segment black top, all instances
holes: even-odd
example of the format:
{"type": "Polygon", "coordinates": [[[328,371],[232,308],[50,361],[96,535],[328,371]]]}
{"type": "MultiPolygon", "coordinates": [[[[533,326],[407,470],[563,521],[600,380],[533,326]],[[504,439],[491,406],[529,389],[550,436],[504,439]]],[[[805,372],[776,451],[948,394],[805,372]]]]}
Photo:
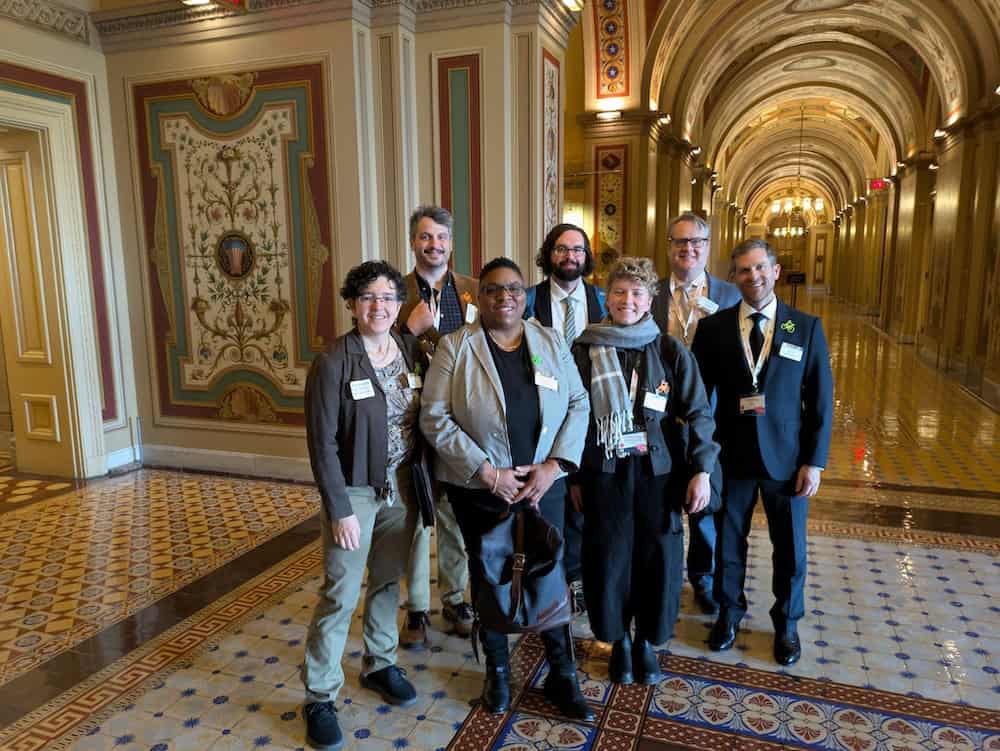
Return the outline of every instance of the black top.
{"type": "Polygon", "coordinates": [[[487,341],[503,388],[506,411],[508,437],[514,466],[528,465],[533,463],[541,422],[538,393],[534,381],[534,373],[526,341],[524,336],[517,350],[509,352],[502,350],[488,334],[487,341]]]}
{"type": "Polygon", "coordinates": [[[643,408],[643,403],[645,387],[645,371],[643,354],[642,350],[634,349],[616,349],[616,351],[627,391],[630,390],[633,372],[637,372],[637,384],[636,397],[633,406],[634,430],[644,430],[645,418],[643,408]]]}

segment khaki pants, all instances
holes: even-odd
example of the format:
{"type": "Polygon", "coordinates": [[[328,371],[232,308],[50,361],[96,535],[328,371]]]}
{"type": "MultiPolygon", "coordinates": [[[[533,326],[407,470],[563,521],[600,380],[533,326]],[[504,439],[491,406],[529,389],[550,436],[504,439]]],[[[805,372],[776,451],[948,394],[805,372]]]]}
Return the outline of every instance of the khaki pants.
{"type": "MultiPolygon", "coordinates": [[[[450,605],[457,605],[463,602],[468,581],[468,561],[464,543],[454,512],[444,492],[441,492],[436,502],[436,522],[438,585],[442,603],[450,605]]],[[[430,611],[430,546],[432,529],[418,524],[413,539],[407,574],[408,597],[406,607],[409,612],[430,611]]]]}
{"type": "Polygon", "coordinates": [[[361,533],[360,546],[356,551],[347,551],[333,543],[329,517],[324,510],[321,514],[325,577],[309,629],[301,677],[306,689],[306,702],[334,701],[343,685],[344,674],[341,662],[353,615],[358,601],[366,567],[369,573],[364,605],[363,636],[365,651],[363,674],[375,672],[395,663],[398,640],[397,611],[399,600],[399,582],[404,572],[419,515],[413,501],[409,467],[405,465],[397,475],[403,501],[397,498],[391,507],[378,498],[372,487],[350,487],[348,491],[353,510],[358,519],[361,533]]]}

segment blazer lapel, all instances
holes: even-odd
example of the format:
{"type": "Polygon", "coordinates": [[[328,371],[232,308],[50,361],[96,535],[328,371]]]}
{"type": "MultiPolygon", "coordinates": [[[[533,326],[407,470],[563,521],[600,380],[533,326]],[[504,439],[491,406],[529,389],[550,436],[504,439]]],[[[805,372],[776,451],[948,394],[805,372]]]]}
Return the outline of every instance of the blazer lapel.
{"type": "Polygon", "coordinates": [[[552,314],[551,283],[549,279],[544,279],[537,287],[535,301],[535,318],[544,326],[551,327],[553,318],[552,314]]]}
{"type": "Polygon", "coordinates": [[[349,334],[347,350],[350,355],[358,359],[360,369],[371,382],[374,387],[384,394],[384,391],[377,377],[370,360],[365,351],[363,342],[356,328],[349,334]]]}
{"type": "Polygon", "coordinates": [[[770,379],[772,372],[779,367],[781,345],[784,341],[785,337],[785,332],[781,327],[781,323],[788,319],[788,308],[778,299],[775,311],[775,318],[773,324],[773,333],[767,361],[765,365],[764,371],[761,375],[761,389],[762,391],[770,379]]]}
{"type": "Polygon", "coordinates": [[[595,288],[591,285],[584,282],[588,309],[588,323],[595,323],[600,322],[603,317],[595,288]]]}
{"type": "MultiPolygon", "coordinates": [[[[533,374],[539,371],[539,367],[536,363],[536,357],[544,363],[547,359],[545,355],[545,343],[535,330],[526,322],[524,328],[524,334],[527,344],[532,365],[533,374]]],[[[540,415],[540,424],[545,426],[546,398],[545,389],[536,383],[536,390],[538,393],[538,399],[540,415]]],[[[555,377],[552,373],[546,372],[543,368],[541,371],[544,375],[555,377]]]]}
{"type": "Polygon", "coordinates": [[[478,320],[475,324],[469,324],[469,345],[478,360],[485,374],[493,389],[505,418],[506,416],[506,406],[502,388],[496,367],[486,339],[488,335],[478,320]]]}

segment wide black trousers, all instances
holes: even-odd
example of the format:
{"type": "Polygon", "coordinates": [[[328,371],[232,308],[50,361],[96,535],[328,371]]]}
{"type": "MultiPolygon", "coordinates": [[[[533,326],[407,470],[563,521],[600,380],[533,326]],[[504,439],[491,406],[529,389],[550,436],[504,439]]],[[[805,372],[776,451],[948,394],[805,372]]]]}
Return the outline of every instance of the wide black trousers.
{"type": "MultiPolygon", "coordinates": [[[[477,602],[477,595],[484,579],[484,575],[479,554],[483,534],[499,524],[501,513],[519,506],[510,507],[487,491],[467,488],[446,484],[446,489],[463,537],[468,555],[471,591],[473,602],[477,602]]],[[[551,629],[540,634],[551,670],[555,673],[576,673],[568,640],[569,630],[567,625],[551,629]]],[[[539,502],[539,512],[543,518],[562,532],[564,524],[564,509],[566,490],[565,480],[559,478],[539,502]]],[[[488,664],[503,666],[509,663],[508,635],[483,628],[481,635],[484,653],[488,664]]]]}
{"type": "Polygon", "coordinates": [[[612,642],[623,638],[634,622],[637,636],[658,645],[672,637],[678,611],[682,584],[684,546],[680,499],[668,498],[668,475],[654,476],[648,457],[627,457],[617,461],[614,473],[583,473],[584,526],[582,565],[585,599],[593,633],[600,641],[612,642]]]}

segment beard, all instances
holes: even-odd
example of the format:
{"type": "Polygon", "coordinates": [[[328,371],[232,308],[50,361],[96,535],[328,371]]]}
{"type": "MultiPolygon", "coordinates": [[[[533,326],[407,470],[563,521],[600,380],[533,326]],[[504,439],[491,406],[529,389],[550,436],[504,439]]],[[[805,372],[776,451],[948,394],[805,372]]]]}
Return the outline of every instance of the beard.
{"type": "Polygon", "coordinates": [[[573,282],[580,278],[583,274],[583,264],[574,264],[572,265],[554,266],[551,274],[563,282],[573,282]]]}

